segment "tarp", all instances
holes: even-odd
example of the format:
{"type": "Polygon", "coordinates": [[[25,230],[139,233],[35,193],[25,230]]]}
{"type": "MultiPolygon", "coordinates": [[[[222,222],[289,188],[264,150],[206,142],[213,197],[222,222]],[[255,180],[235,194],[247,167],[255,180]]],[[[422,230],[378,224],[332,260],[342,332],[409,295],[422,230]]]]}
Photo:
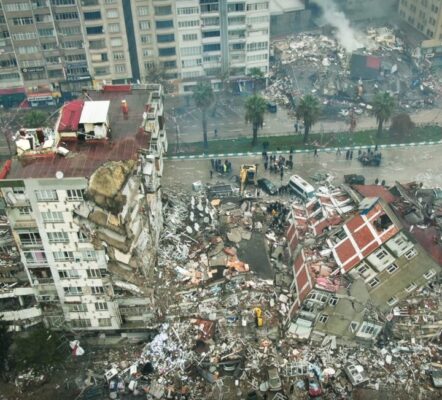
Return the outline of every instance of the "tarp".
{"type": "Polygon", "coordinates": [[[107,122],[108,113],[109,111],[110,101],[85,101],[84,105],[79,123],[82,124],[86,124],[103,123],[107,122]]]}

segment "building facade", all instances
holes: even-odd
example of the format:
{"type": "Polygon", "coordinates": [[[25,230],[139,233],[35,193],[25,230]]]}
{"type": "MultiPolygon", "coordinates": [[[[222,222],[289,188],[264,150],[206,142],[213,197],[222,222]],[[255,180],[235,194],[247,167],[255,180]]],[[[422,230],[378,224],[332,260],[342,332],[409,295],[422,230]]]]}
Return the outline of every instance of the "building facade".
{"type": "Polygon", "coordinates": [[[441,43],[442,41],[442,0],[400,0],[399,7],[399,14],[402,19],[426,36],[429,39],[435,40],[436,42],[441,43]]]}
{"type": "Polygon", "coordinates": [[[161,85],[150,85],[132,90],[130,86],[105,87],[102,93],[90,92],[82,109],[65,106],[61,111],[54,132],[48,130],[42,133],[22,130],[15,139],[21,156],[14,160],[6,179],[0,180],[0,189],[5,210],[19,254],[30,284],[29,290],[34,293],[48,325],[56,329],[115,331],[148,328],[152,312],[152,285],[150,279],[162,224],[162,209],[160,183],[163,165],[162,156],[168,148],[163,118],[162,89],[161,85]],[[97,123],[88,128],[90,116],[99,115],[104,103],[110,113],[104,119],[112,130],[112,143],[109,136],[98,137],[97,123]],[[70,121],[74,136],[61,132],[65,121],[70,121]],[[121,98],[128,107],[121,111],[121,98]]]}
{"type": "Polygon", "coordinates": [[[253,66],[260,69],[265,73],[268,69],[269,41],[269,2],[264,0],[243,1],[219,0],[179,0],[175,1],[143,0],[124,1],[120,0],[0,0],[0,89],[22,89],[16,92],[3,91],[5,105],[16,104],[25,99],[32,105],[56,103],[62,92],[81,92],[81,88],[113,83],[145,82],[160,75],[175,82],[175,90],[183,92],[190,89],[196,78],[207,77],[220,80],[223,76],[244,77],[253,66]]]}

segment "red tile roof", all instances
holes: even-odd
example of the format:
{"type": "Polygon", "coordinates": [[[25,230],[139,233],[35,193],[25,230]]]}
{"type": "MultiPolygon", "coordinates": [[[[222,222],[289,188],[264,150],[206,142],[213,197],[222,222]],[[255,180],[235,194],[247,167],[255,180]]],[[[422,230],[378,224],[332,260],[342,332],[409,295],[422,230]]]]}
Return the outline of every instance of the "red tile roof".
{"type": "Polygon", "coordinates": [[[57,130],[60,132],[75,132],[78,130],[78,126],[84,105],[84,100],[75,100],[64,105],[61,114],[59,125],[57,130]]]}
{"type": "Polygon", "coordinates": [[[389,204],[395,201],[396,198],[388,189],[381,185],[353,185],[353,188],[364,197],[377,197],[382,198],[385,202],[389,204]]]}

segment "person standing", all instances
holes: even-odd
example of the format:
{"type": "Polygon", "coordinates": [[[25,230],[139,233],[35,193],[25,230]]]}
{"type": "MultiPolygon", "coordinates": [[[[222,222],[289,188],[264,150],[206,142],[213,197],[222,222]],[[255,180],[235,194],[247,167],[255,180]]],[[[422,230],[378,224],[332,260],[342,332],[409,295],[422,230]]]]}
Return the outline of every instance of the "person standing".
{"type": "Polygon", "coordinates": [[[217,138],[218,136],[218,131],[216,127],[214,130],[214,137],[217,138]]]}
{"type": "Polygon", "coordinates": [[[350,160],[352,160],[353,156],[353,150],[351,150],[350,153],[350,160]]]}
{"type": "Polygon", "coordinates": [[[268,164],[267,159],[264,163],[264,168],[267,172],[268,166],[268,164]]]}
{"type": "Polygon", "coordinates": [[[294,125],[295,131],[295,133],[298,133],[299,129],[299,124],[297,120],[296,121],[294,125]]]}
{"type": "Polygon", "coordinates": [[[318,157],[318,151],[316,147],[314,150],[314,157],[318,157]]]}
{"type": "Polygon", "coordinates": [[[283,166],[281,166],[280,171],[280,176],[282,182],[284,175],[284,170],[283,166]]]}
{"type": "Polygon", "coordinates": [[[213,177],[213,171],[211,168],[210,173],[210,179],[214,178],[213,177]]]}

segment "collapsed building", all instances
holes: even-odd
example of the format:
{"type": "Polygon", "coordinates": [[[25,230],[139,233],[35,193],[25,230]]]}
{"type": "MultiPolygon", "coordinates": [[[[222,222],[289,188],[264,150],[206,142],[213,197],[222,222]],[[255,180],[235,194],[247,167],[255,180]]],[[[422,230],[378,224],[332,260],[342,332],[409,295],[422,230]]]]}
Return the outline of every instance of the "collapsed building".
{"type": "Polygon", "coordinates": [[[391,202],[395,199],[384,187],[375,185],[379,190],[364,192],[379,195],[375,197],[365,197],[347,186],[347,198],[353,202],[355,209],[344,214],[336,201],[331,215],[316,198],[305,205],[293,205],[289,219],[290,223],[287,233],[290,252],[293,262],[293,281],[291,287],[293,299],[287,319],[288,332],[301,339],[322,340],[326,336],[373,342],[381,332],[386,322],[391,320],[394,307],[412,293],[430,282],[440,273],[441,267],[403,225],[387,200],[391,202]],[[317,225],[322,222],[322,229],[318,230],[317,225]],[[316,208],[316,214],[308,212],[316,208]],[[333,213],[340,218],[333,218],[333,213]]]}
{"type": "Polygon", "coordinates": [[[152,284],[150,280],[162,224],[162,216],[160,183],[163,167],[163,155],[167,150],[167,141],[164,123],[161,85],[153,84],[135,88],[129,85],[105,85],[101,91],[84,94],[85,98],[67,104],[62,108],[54,129],[21,129],[15,137],[18,157],[12,160],[6,178],[0,181],[0,188],[6,215],[33,295],[40,305],[46,323],[54,329],[97,330],[111,332],[149,327],[153,299],[151,293],[152,284]]]}

